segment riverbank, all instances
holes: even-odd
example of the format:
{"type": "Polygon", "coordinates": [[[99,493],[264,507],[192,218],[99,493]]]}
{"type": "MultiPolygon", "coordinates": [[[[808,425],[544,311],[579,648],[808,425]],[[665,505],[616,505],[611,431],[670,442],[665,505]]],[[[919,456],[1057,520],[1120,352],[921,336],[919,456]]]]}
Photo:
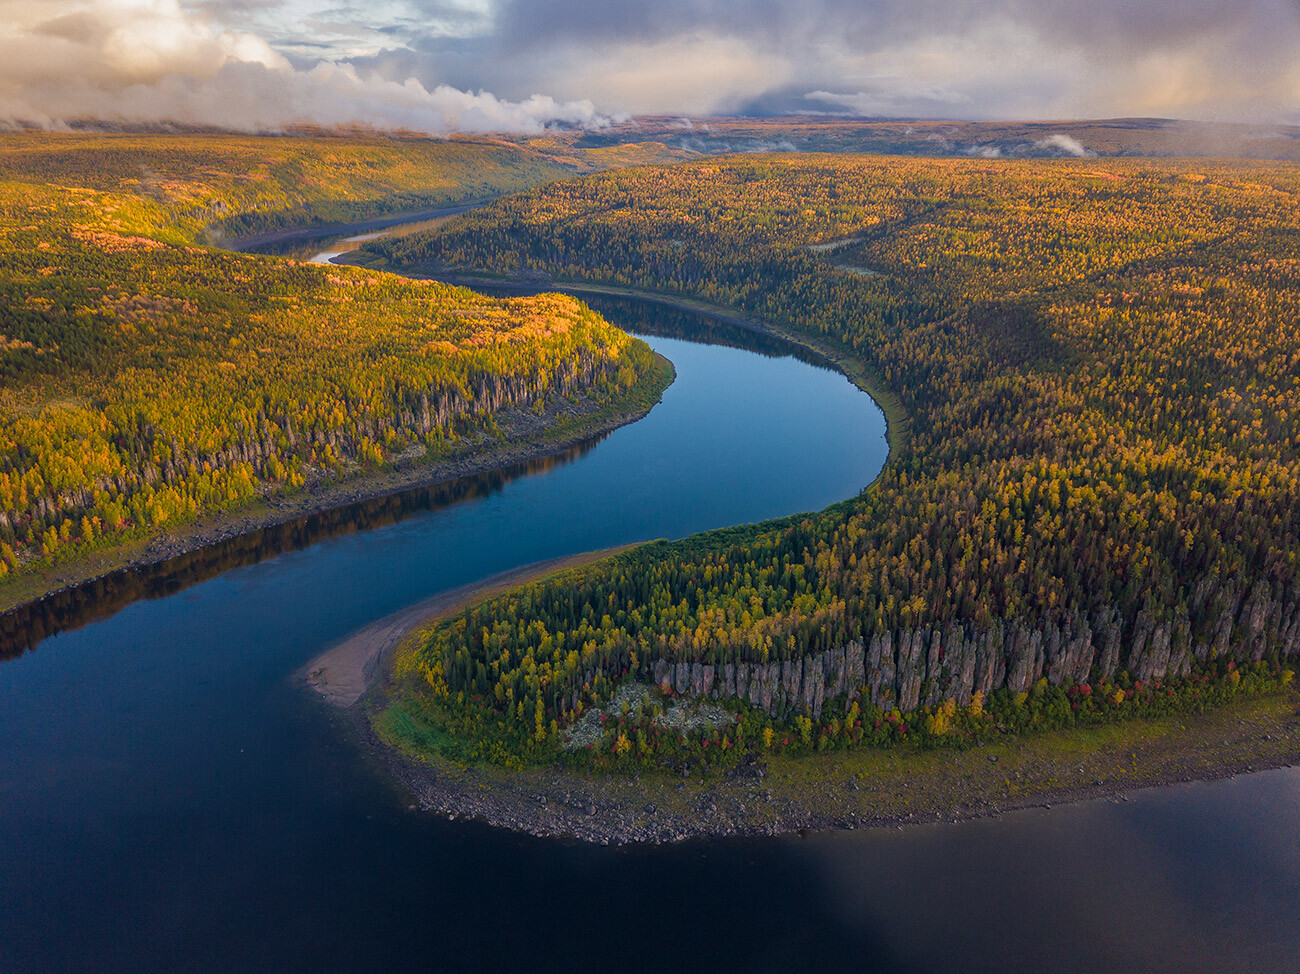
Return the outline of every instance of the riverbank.
{"type": "Polygon", "coordinates": [[[422,222],[457,215],[490,203],[498,197],[486,197],[452,205],[391,214],[342,224],[332,223],[284,228],[236,237],[226,240],[219,230],[208,231],[223,249],[239,252],[255,252],[261,248],[282,246],[327,238],[371,233],[410,223],[422,222]]]}
{"type": "MultiPolygon", "coordinates": [[[[467,817],[540,836],[564,836],[597,843],[668,842],[696,836],[771,835],[804,830],[894,826],[984,817],[1026,807],[1100,799],[1121,800],[1131,790],[1222,777],[1300,762],[1300,698],[1293,692],[1191,717],[1137,721],[1015,738],[968,750],[922,750],[909,744],[890,750],[839,751],[815,756],[755,758],[735,771],[684,778],[649,769],[635,776],[578,773],[558,768],[507,770],[492,766],[460,766],[435,753],[402,753],[400,740],[375,723],[382,709],[401,697],[390,688],[369,698],[356,712],[361,733],[379,759],[427,812],[467,817]]],[[[475,276],[434,272],[428,276],[452,284],[513,289],[551,289],[573,294],[629,297],[689,311],[803,346],[843,373],[876,400],[888,419],[891,450],[896,450],[907,426],[900,406],[847,350],[690,298],[580,282],[475,276]]]]}
{"type": "Polygon", "coordinates": [[[11,614],[109,575],[155,565],[249,533],[341,507],[560,454],[587,441],[604,436],[647,415],[676,376],[671,362],[656,354],[656,369],[638,380],[626,397],[615,403],[559,400],[539,416],[528,410],[507,410],[497,418],[504,435],[498,438],[484,438],[462,445],[455,453],[430,461],[421,456],[389,465],[377,471],[343,478],[320,478],[294,493],[270,495],[237,509],[209,514],[169,532],[88,554],[67,563],[25,572],[0,587],[0,614],[11,614]]]}
{"type": "Polygon", "coordinates": [[[906,439],[911,423],[898,397],[845,346],[739,313],[730,307],[686,296],[628,287],[539,276],[531,277],[489,275],[421,268],[393,270],[386,260],[363,249],[335,257],[334,262],[388,271],[419,279],[429,279],[457,286],[525,291],[553,291],[580,297],[587,295],[629,298],[695,313],[749,331],[776,338],[811,352],[826,364],[843,373],[853,384],[872,398],[885,415],[890,456],[895,455],[906,439]]]}
{"type": "Polygon", "coordinates": [[[469,606],[549,575],[625,551],[635,545],[623,545],[615,547],[545,560],[491,576],[431,597],[365,627],[313,660],[295,675],[329,704],[343,708],[352,707],[374,683],[389,654],[412,630],[433,624],[469,606]]]}
{"type": "Polygon", "coordinates": [[[795,832],[908,826],[991,817],[1021,809],[1095,800],[1124,801],[1135,790],[1231,777],[1300,763],[1300,693],[1293,690],[1205,713],[1040,734],[964,750],[922,750],[913,746],[752,760],[731,771],[684,778],[657,771],[627,777],[576,773],[556,768],[504,769],[491,766],[460,767],[435,755],[409,756],[390,748],[373,729],[373,706],[354,709],[357,725],[370,750],[423,811],[452,818],[468,818],[541,837],[564,837],[597,844],[662,843],[707,836],[771,836],[795,832]]]}

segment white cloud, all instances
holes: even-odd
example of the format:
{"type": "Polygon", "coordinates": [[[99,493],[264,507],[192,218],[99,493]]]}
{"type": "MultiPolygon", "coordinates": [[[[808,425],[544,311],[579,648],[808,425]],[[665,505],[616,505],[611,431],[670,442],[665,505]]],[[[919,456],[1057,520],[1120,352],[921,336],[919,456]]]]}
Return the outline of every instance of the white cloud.
{"type": "Polygon", "coordinates": [[[296,68],[257,34],[218,29],[172,0],[0,0],[0,97],[0,124],[56,127],[84,118],[129,122],[171,121],[252,130],[276,130],[301,121],[326,125],[356,123],[429,132],[536,131],[555,123],[598,127],[609,122],[588,100],[558,102],[541,94],[510,102],[487,92],[467,92],[443,85],[427,87],[412,79],[401,83],[361,72],[348,63],[322,61],[309,68],[296,68]]]}
{"type": "Polygon", "coordinates": [[[63,119],[97,116],[136,121],[163,119],[273,128],[297,121],[353,121],[434,131],[473,127],[529,129],[560,121],[599,126],[603,112],[699,113],[819,108],[871,115],[1024,119],[1157,115],[1228,120],[1300,120],[1300,1],[1280,0],[1053,0],[807,0],[799,5],[768,0],[412,0],[201,0],[0,0],[0,118],[63,119]]]}
{"type": "Polygon", "coordinates": [[[1059,150],[1069,155],[1081,158],[1095,157],[1096,153],[1089,150],[1078,140],[1063,133],[1056,133],[1034,143],[1037,148],[1047,150],[1059,150]]]}

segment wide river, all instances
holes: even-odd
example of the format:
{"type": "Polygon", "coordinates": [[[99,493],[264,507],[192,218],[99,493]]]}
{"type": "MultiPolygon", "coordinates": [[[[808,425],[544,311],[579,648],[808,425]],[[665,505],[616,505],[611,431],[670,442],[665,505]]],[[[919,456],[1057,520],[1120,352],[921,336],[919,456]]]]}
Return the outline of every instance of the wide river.
{"type": "Polygon", "coordinates": [[[349,734],[349,728],[292,679],[308,660],[365,624],[428,596],[528,562],[595,548],[812,510],[853,495],[874,478],[886,455],[883,415],[840,375],[778,352],[772,343],[722,331],[695,316],[632,303],[598,302],[610,319],[636,329],[675,363],[679,377],[650,416],[567,458],[276,530],[145,584],[132,583],[54,624],[74,626],[0,665],[0,971],[372,971],[887,970],[891,971],[1296,970],[1300,937],[1300,778],[1289,770],[963,824],[758,840],[695,840],[668,847],[604,848],[536,838],[416,813],[349,734]],[[666,333],[748,344],[748,349],[669,338],[666,333]]]}

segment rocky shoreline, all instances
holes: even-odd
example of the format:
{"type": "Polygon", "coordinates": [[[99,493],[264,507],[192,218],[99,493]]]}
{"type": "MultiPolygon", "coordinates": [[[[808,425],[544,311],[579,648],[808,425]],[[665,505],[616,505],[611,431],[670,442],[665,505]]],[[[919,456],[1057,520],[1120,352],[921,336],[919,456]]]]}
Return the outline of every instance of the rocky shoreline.
{"type": "Polygon", "coordinates": [[[1300,764],[1300,694],[1291,691],[1202,714],[1035,735],[970,749],[922,751],[912,747],[750,760],[729,771],[682,776],[656,770],[634,776],[594,775],[553,768],[508,771],[493,767],[460,767],[440,759],[416,759],[396,752],[378,739],[370,723],[377,703],[372,697],[349,711],[365,748],[411,799],[411,808],[452,819],[465,818],[539,837],[562,838],[603,845],[658,844],[703,837],[773,836],[797,832],[908,826],[986,818],[1021,809],[1099,800],[1126,801],[1132,791],[1222,778],[1300,764]]]}
{"type": "MultiPolygon", "coordinates": [[[[1294,693],[1203,714],[1055,732],[966,751],[920,751],[913,746],[751,762],[736,771],[682,779],[656,770],[634,778],[578,774],[558,768],[510,772],[490,767],[461,768],[438,758],[415,758],[395,752],[377,737],[371,725],[379,690],[352,711],[360,736],[377,759],[427,813],[470,818],[528,834],[607,844],[670,842],[705,836],[775,835],[814,830],[889,827],[986,817],[1023,808],[1095,800],[1122,800],[1132,790],[1226,777],[1300,763],[1300,698],[1294,693]]],[[[906,432],[906,416],[852,358],[829,346],[704,302],[621,287],[546,279],[498,278],[427,268],[428,277],[456,285],[531,288],[648,300],[691,311],[808,347],[874,397],[888,417],[891,453],[906,432]]],[[[1080,668],[1085,640],[1067,637],[1011,655],[1034,659],[1015,675],[1080,668]]],[[[929,634],[898,634],[912,668],[904,675],[908,699],[920,688],[919,667],[937,650],[938,640],[929,634]]],[[[785,698],[812,695],[807,708],[817,711],[822,680],[798,681],[769,674],[746,684],[785,698]]],[[[654,673],[655,683],[669,678],[678,691],[701,699],[709,694],[701,673],[654,673]]],[[[961,683],[975,684],[980,652],[961,653],[961,683]]],[[[853,668],[846,656],[818,667],[837,679],[853,668]]],[[[991,665],[984,677],[998,677],[991,665]]]]}

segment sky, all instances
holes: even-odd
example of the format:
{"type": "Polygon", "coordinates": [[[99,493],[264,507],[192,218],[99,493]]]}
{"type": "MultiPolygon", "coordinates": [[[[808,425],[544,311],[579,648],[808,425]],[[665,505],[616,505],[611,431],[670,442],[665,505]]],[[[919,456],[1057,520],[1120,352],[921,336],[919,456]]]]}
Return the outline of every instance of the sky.
{"type": "Polygon", "coordinates": [[[79,120],[191,123],[269,132],[295,123],[360,124],[430,132],[538,132],[553,124],[598,129],[633,114],[756,114],[817,113],[961,119],[1066,119],[1131,116],[1300,123],[1300,0],[771,0],[333,0],[0,0],[0,126],[31,124],[56,129],[79,120]]]}

